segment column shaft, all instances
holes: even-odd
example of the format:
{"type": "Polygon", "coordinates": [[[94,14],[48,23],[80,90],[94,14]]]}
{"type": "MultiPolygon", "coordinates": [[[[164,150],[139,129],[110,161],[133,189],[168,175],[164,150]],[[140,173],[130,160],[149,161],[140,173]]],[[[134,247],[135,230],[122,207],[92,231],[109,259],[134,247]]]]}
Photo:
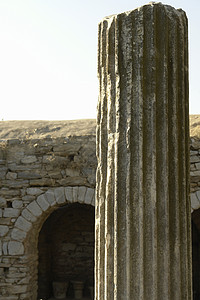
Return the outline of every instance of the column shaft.
{"type": "Polygon", "coordinates": [[[96,197],[96,235],[95,300],[159,300],[174,299],[187,300],[192,299],[191,292],[191,251],[190,228],[189,177],[189,162],[188,141],[189,133],[188,110],[188,64],[187,19],[184,12],[160,3],[146,5],[138,9],[103,19],[99,26],[98,60],[99,94],[97,124],[97,157],[98,161],[96,197]]]}

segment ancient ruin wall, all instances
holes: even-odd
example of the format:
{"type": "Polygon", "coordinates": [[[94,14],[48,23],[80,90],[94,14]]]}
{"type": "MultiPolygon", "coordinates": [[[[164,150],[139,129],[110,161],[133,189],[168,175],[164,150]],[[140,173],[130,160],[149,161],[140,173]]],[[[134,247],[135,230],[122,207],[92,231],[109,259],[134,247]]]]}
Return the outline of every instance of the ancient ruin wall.
{"type": "Polygon", "coordinates": [[[43,224],[47,218],[55,209],[68,203],[78,202],[94,206],[94,196],[96,165],[95,144],[95,136],[86,136],[82,137],[76,137],[35,140],[3,140],[0,144],[0,236],[0,299],[8,300],[23,299],[36,300],[37,296],[37,281],[38,251],[37,247],[38,239],[38,235],[43,224]]]}
{"type": "MultiPolygon", "coordinates": [[[[47,218],[56,208],[71,202],[76,202],[94,205],[95,174],[96,170],[95,139],[95,135],[81,137],[75,136],[67,138],[52,138],[29,140],[22,140],[14,139],[0,141],[0,299],[8,300],[29,299],[36,300],[37,290],[37,268],[38,264],[37,243],[38,236],[40,229],[47,218]]],[[[191,168],[191,200],[192,210],[196,210],[200,208],[200,140],[192,137],[190,150],[191,168]]]]}

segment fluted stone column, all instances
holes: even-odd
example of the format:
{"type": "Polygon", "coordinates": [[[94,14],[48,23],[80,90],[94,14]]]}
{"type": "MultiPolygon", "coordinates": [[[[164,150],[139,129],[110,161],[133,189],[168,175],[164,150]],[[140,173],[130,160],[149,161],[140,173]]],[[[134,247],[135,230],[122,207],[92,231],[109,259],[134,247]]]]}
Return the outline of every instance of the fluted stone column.
{"type": "Polygon", "coordinates": [[[99,95],[97,125],[97,157],[98,161],[96,203],[96,217],[95,300],[176,300],[191,299],[191,254],[190,225],[189,180],[188,175],[189,167],[188,144],[189,129],[188,114],[188,59],[187,18],[184,12],[160,3],[151,3],[135,10],[105,18],[99,25],[98,66],[99,84],[100,90],[99,95]]]}

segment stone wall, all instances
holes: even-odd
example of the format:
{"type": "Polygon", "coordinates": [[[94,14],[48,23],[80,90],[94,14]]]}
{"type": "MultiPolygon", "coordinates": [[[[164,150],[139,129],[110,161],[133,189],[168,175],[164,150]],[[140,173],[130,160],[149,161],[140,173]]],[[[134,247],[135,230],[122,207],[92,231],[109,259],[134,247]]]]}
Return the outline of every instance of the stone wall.
{"type": "Polygon", "coordinates": [[[190,170],[191,182],[190,180],[191,194],[191,203],[192,211],[200,208],[200,141],[199,139],[191,138],[190,153],[190,163],[191,165],[190,170]]]}
{"type": "Polygon", "coordinates": [[[49,215],[59,207],[73,202],[77,202],[87,204],[94,206],[94,195],[96,166],[95,145],[95,135],[92,136],[74,137],[50,139],[51,138],[32,140],[3,140],[0,144],[0,239],[0,300],[12,300],[19,299],[36,300],[37,296],[38,240],[38,235],[43,224],[49,215]]]}
{"type": "MultiPolygon", "coordinates": [[[[87,204],[94,206],[95,174],[97,165],[95,151],[95,135],[89,135],[87,136],[70,136],[67,138],[51,138],[23,140],[14,139],[8,140],[1,140],[0,145],[0,260],[0,300],[37,300],[37,295],[38,279],[37,275],[38,269],[38,239],[39,233],[45,221],[51,213],[57,209],[70,203],[77,202],[87,204]]],[[[200,207],[200,140],[192,137],[190,150],[191,158],[191,198],[192,210],[197,211],[200,207]]]]}

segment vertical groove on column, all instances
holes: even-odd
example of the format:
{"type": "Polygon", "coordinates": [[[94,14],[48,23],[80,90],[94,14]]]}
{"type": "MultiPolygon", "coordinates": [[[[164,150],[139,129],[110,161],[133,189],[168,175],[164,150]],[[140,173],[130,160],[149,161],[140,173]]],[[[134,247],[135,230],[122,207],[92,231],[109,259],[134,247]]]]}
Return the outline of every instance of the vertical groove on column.
{"type": "Polygon", "coordinates": [[[168,47],[168,84],[169,98],[168,113],[170,122],[168,124],[168,130],[169,134],[168,139],[169,157],[168,155],[169,163],[169,172],[168,176],[169,186],[169,223],[170,245],[170,295],[169,299],[179,299],[181,294],[180,285],[181,280],[180,267],[180,240],[179,207],[178,175],[178,147],[177,143],[178,139],[177,124],[178,120],[177,119],[177,105],[177,71],[177,61],[176,57],[177,53],[176,51],[177,47],[177,24],[173,22],[173,18],[168,15],[169,40],[168,47]]]}
{"type": "MultiPolygon", "coordinates": [[[[100,299],[96,297],[99,295],[98,287],[99,279],[100,281],[99,274],[99,265],[100,261],[99,256],[99,247],[100,249],[99,240],[99,214],[100,216],[99,208],[100,210],[99,203],[99,197],[100,191],[99,187],[100,177],[101,176],[99,166],[97,167],[96,178],[96,184],[95,215],[95,266],[95,287],[94,289],[95,299],[100,299]]],[[[99,164],[100,156],[99,150],[100,146],[100,130],[101,110],[100,108],[101,104],[101,97],[100,99],[101,91],[101,66],[100,62],[101,48],[100,38],[101,34],[101,24],[99,24],[98,31],[98,35],[99,39],[98,44],[98,69],[99,89],[99,97],[97,107],[97,115],[96,136],[96,154],[98,162],[99,164]]]]}
{"type": "Polygon", "coordinates": [[[189,93],[188,72],[188,32],[187,27],[188,29],[188,24],[187,17],[184,11],[181,10],[182,14],[182,20],[184,28],[184,39],[183,43],[184,51],[184,84],[185,106],[185,154],[186,176],[186,204],[187,226],[187,235],[188,239],[187,248],[187,264],[188,292],[188,300],[192,299],[192,267],[191,260],[192,262],[191,240],[191,214],[187,212],[191,212],[191,206],[190,199],[188,196],[190,192],[190,183],[189,181],[190,177],[189,146],[189,114],[187,113],[189,110],[189,93]]]}
{"type": "Polygon", "coordinates": [[[169,225],[169,220],[168,177],[168,130],[167,126],[168,122],[168,113],[167,109],[168,105],[168,86],[167,81],[168,77],[167,60],[168,27],[167,20],[164,8],[155,7],[155,27],[156,49],[160,49],[156,53],[156,187],[157,195],[156,193],[157,216],[157,293],[157,299],[169,299],[169,225]]]}
{"type": "Polygon", "coordinates": [[[142,158],[143,140],[143,117],[142,113],[143,109],[143,100],[142,89],[143,89],[141,77],[143,72],[143,67],[142,63],[143,59],[143,15],[137,9],[131,13],[132,39],[132,63],[131,61],[132,69],[132,80],[131,85],[132,89],[131,106],[130,143],[130,176],[129,180],[130,192],[129,206],[126,207],[129,209],[129,225],[127,257],[127,270],[129,275],[127,281],[127,299],[143,299],[143,290],[144,286],[143,281],[143,193],[142,189],[143,183],[143,162],[142,158]]]}
{"type": "Polygon", "coordinates": [[[115,146],[114,139],[115,141],[115,133],[116,129],[115,120],[115,87],[116,83],[115,74],[115,20],[111,18],[109,25],[107,50],[108,56],[107,68],[108,74],[108,82],[107,86],[108,92],[108,109],[107,113],[108,117],[108,139],[107,178],[106,191],[105,214],[105,222],[107,225],[105,228],[105,292],[105,299],[109,300],[113,300],[114,296],[114,282],[113,278],[114,268],[114,188],[113,181],[115,181],[115,166],[114,162],[115,146]]]}
{"type": "Polygon", "coordinates": [[[188,278],[187,271],[188,273],[187,263],[182,263],[188,260],[188,237],[186,234],[188,226],[187,217],[187,201],[188,203],[187,194],[187,186],[188,182],[186,180],[187,172],[186,167],[187,169],[185,157],[188,152],[186,152],[186,142],[185,131],[185,126],[187,126],[185,123],[186,113],[185,108],[185,104],[187,101],[185,93],[185,76],[184,71],[185,67],[184,63],[185,58],[184,35],[184,26],[182,18],[177,18],[178,31],[177,38],[178,52],[177,58],[178,64],[178,100],[179,98],[178,107],[179,110],[178,115],[178,119],[179,139],[178,144],[179,154],[179,158],[182,157],[183,159],[179,161],[179,181],[180,221],[180,240],[181,248],[180,246],[181,272],[181,283],[182,299],[189,299],[188,288],[188,278]],[[183,51],[179,51],[180,48],[183,51]]]}
{"type": "Polygon", "coordinates": [[[99,42],[100,46],[99,61],[100,66],[99,70],[100,84],[100,89],[101,97],[99,100],[100,117],[99,124],[96,126],[99,127],[99,158],[98,171],[100,174],[97,190],[98,204],[98,212],[97,214],[98,218],[96,221],[98,228],[98,252],[97,254],[99,258],[98,263],[97,269],[98,283],[97,289],[98,299],[103,299],[104,291],[105,287],[104,272],[105,244],[105,195],[107,176],[107,76],[106,63],[107,55],[106,51],[107,39],[107,22],[102,22],[101,25],[100,37],[99,42]]]}
{"type": "Polygon", "coordinates": [[[118,63],[117,61],[119,76],[119,85],[117,86],[116,105],[116,142],[115,165],[115,214],[114,218],[115,224],[115,259],[115,275],[114,282],[117,287],[114,297],[115,300],[120,299],[126,299],[126,289],[124,288],[126,285],[126,217],[126,184],[127,164],[126,131],[126,98],[127,94],[126,87],[126,71],[124,65],[124,61],[122,45],[122,15],[119,15],[116,20],[116,24],[119,43],[117,51],[118,51],[118,63]]]}
{"type": "Polygon", "coordinates": [[[180,261],[181,283],[181,299],[188,299],[188,293],[187,270],[186,268],[187,264],[181,262],[187,259],[187,236],[185,235],[187,223],[186,220],[186,199],[185,190],[186,186],[185,177],[185,107],[184,102],[185,104],[184,81],[183,77],[184,67],[184,57],[183,34],[183,30],[180,18],[177,17],[176,24],[177,22],[177,49],[176,47],[177,55],[177,66],[178,64],[177,73],[177,85],[178,115],[177,113],[178,124],[177,128],[178,132],[178,157],[183,159],[179,159],[179,174],[178,178],[179,182],[179,206],[180,230],[180,261]]]}
{"type": "Polygon", "coordinates": [[[156,209],[156,180],[155,176],[156,172],[156,138],[155,131],[156,133],[155,114],[155,46],[154,33],[153,10],[153,6],[148,5],[143,7],[144,36],[143,53],[143,128],[143,182],[144,204],[143,208],[144,212],[143,224],[144,228],[143,236],[144,250],[144,299],[156,299],[156,294],[155,296],[157,280],[156,276],[157,272],[157,249],[156,238],[157,234],[156,209]]]}

